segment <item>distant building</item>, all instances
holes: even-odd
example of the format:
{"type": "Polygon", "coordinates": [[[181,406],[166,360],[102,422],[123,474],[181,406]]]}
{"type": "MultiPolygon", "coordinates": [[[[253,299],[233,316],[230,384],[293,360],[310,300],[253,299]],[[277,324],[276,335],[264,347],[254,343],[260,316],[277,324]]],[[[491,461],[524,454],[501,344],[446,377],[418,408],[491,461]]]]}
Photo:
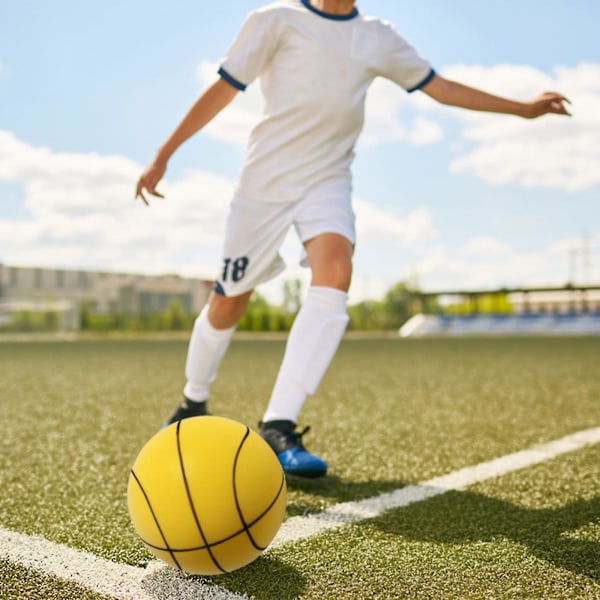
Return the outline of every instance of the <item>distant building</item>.
{"type": "Polygon", "coordinates": [[[514,312],[518,314],[571,314],[600,313],[600,286],[574,286],[570,285],[563,288],[546,288],[517,290],[509,294],[508,299],[514,308],[514,312]]]}
{"type": "Polygon", "coordinates": [[[129,315],[163,312],[173,300],[177,300],[186,312],[193,314],[198,313],[207,302],[213,282],[205,279],[184,278],[177,275],[161,275],[157,276],[120,273],[10,266],[0,264],[0,310],[30,310],[36,306],[40,309],[70,305],[76,312],[83,301],[87,302],[91,311],[101,314],[112,314],[123,313],[129,315]]]}

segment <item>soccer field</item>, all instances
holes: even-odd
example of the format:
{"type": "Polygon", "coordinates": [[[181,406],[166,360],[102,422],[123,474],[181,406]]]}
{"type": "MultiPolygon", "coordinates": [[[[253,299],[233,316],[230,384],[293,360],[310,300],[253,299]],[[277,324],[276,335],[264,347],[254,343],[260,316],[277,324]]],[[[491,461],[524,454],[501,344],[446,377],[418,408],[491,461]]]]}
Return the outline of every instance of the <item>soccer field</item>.
{"type": "MultiPolygon", "coordinates": [[[[179,401],[187,343],[182,340],[92,340],[72,342],[0,342],[0,407],[3,423],[0,481],[0,599],[104,599],[115,598],[182,600],[188,598],[337,599],[525,599],[600,598],[600,337],[431,339],[362,339],[347,337],[316,395],[308,400],[299,425],[312,425],[305,444],[329,462],[329,476],[316,480],[288,479],[287,519],[274,546],[247,568],[215,578],[182,577],[170,568],[158,566],[134,533],[127,514],[126,489],[129,471],[136,454],[179,401]],[[309,532],[295,535],[294,523],[309,532]]],[[[210,411],[256,427],[264,409],[284,348],[282,340],[235,338],[213,387],[210,411]]]]}

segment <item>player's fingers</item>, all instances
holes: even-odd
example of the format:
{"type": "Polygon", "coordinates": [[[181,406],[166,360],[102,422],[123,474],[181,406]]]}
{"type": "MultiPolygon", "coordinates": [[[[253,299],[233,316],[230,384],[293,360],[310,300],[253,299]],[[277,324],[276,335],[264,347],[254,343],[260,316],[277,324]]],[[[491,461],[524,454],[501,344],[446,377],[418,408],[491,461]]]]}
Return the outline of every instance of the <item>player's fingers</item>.
{"type": "Polygon", "coordinates": [[[148,187],[144,184],[143,176],[142,178],[141,176],[136,185],[136,188],[135,199],[141,198],[144,202],[144,203],[148,204],[148,203],[143,193],[144,188],[148,187]]]}
{"type": "Polygon", "coordinates": [[[151,189],[147,186],[142,183],[144,182],[139,182],[136,190],[136,194],[135,199],[140,198],[146,205],[150,205],[148,201],[144,195],[143,190],[146,189],[148,193],[156,197],[165,198],[163,194],[154,189],[151,189]]]}
{"type": "Polygon", "coordinates": [[[136,186],[136,192],[135,196],[136,198],[141,196],[144,187],[142,179],[140,178],[137,183],[136,186]]]}
{"type": "Polygon", "coordinates": [[[165,170],[165,166],[153,164],[144,171],[139,178],[136,187],[136,198],[141,198],[148,206],[148,202],[143,193],[145,189],[151,195],[161,198],[165,196],[156,190],[156,186],[164,174],[165,170]]]}
{"type": "Polygon", "coordinates": [[[140,198],[148,207],[149,203],[145,196],[143,192],[145,188],[150,194],[157,195],[151,187],[146,182],[143,176],[137,182],[135,199],[140,198]]]}
{"type": "Polygon", "coordinates": [[[571,115],[564,104],[571,104],[570,100],[565,96],[561,94],[554,92],[548,92],[544,95],[550,102],[550,111],[559,114],[571,115]]]}
{"type": "Polygon", "coordinates": [[[551,103],[551,111],[557,114],[571,115],[570,114],[570,113],[567,109],[564,103],[565,101],[562,99],[558,100],[553,100],[551,103]]]}

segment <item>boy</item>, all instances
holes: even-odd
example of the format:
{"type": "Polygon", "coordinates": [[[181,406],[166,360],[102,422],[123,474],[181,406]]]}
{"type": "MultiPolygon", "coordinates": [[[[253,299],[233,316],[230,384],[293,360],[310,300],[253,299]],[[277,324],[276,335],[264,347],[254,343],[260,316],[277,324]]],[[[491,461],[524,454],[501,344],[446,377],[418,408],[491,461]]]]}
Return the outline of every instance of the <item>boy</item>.
{"type": "Polygon", "coordinates": [[[143,191],[161,197],[155,188],[165,172],[169,158],[181,144],[200,130],[256,78],[260,78],[265,104],[263,117],[251,133],[246,156],[231,205],[224,244],[222,269],[208,303],[195,322],[188,350],[183,400],[167,423],[206,413],[209,389],[237,324],[246,308],[254,287],[280,273],[284,267],[278,251],[290,227],[294,226],[305,250],[304,263],[311,268],[311,285],[291,330],[275,385],[258,430],[276,453],[286,473],[309,477],[325,475],[328,464],[305,449],[295,423],[307,396],[314,393],[336,351],[348,321],[346,310],[355,238],[351,196],[351,167],[354,145],[362,127],[366,91],[376,76],[388,78],[409,92],[420,90],[441,103],[476,110],[534,118],[550,113],[567,115],[564,96],[550,91],[527,103],[504,99],[443,78],[386,22],[360,14],[353,0],[283,0],[255,10],[247,18],[221,64],[218,79],[197,100],[140,177],[135,194],[148,204],[143,191]]]}

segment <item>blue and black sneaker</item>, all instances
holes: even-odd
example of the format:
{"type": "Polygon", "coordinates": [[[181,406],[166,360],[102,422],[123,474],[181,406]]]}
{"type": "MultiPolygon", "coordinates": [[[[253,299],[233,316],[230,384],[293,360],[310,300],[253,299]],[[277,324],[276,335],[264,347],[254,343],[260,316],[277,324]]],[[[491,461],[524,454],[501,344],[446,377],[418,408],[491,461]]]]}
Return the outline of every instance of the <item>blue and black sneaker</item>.
{"type": "Polygon", "coordinates": [[[270,446],[274,451],[285,473],[298,476],[312,478],[324,476],[327,470],[327,463],[320,458],[307,451],[302,444],[302,436],[309,431],[310,427],[306,427],[300,432],[295,431],[296,424],[292,421],[282,420],[275,420],[259,423],[259,432],[261,436],[270,446]]]}
{"type": "Polygon", "coordinates": [[[207,401],[198,402],[190,400],[184,396],[182,402],[177,407],[169,419],[162,425],[161,429],[186,418],[198,416],[205,416],[209,414],[207,410],[207,401]]]}

